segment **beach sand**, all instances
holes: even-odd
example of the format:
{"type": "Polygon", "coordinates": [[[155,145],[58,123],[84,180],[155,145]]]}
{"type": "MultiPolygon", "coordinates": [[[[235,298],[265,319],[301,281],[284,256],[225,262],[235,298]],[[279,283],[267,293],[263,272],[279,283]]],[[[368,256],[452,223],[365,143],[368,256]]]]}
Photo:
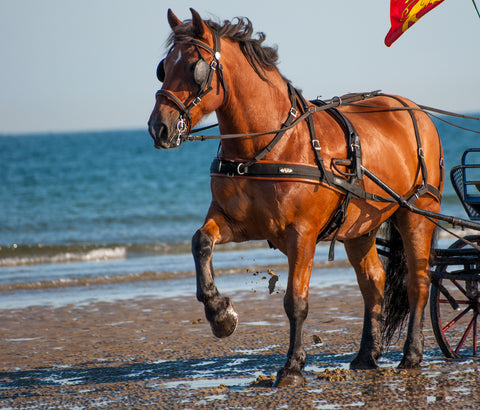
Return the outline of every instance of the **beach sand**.
{"type": "Polygon", "coordinates": [[[348,366],[359,346],[361,334],[363,305],[357,286],[332,286],[324,290],[312,289],[310,296],[310,310],[304,333],[308,356],[305,372],[307,384],[300,388],[275,389],[270,386],[278,369],[283,365],[288,347],[288,322],[283,310],[283,289],[269,295],[267,278],[255,289],[231,294],[239,314],[239,327],[231,337],[223,340],[215,339],[205,321],[202,306],[191,296],[166,299],[148,297],[109,302],[95,302],[64,306],[35,306],[12,310],[0,310],[0,408],[7,408],[191,408],[248,409],[365,407],[370,408],[478,408],[480,401],[479,360],[454,361],[444,359],[434,339],[428,317],[425,321],[425,357],[420,370],[402,371],[394,369],[401,357],[401,345],[394,345],[380,362],[381,369],[373,371],[349,371],[348,366]]]}

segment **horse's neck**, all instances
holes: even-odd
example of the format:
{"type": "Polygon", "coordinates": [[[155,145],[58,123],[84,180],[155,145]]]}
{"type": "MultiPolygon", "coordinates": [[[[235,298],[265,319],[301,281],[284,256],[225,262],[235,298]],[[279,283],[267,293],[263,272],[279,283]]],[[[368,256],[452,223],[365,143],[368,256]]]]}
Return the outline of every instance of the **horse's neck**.
{"type": "MultiPolygon", "coordinates": [[[[270,81],[263,81],[242,56],[240,66],[233,68],[229,67],[227,72],[234,73],[235,78],[230,78],[228,85],[229,89],[226,103],[216,111],[221,134],[239,134],[263,132],[280,128],[287,118],[291,106],[288,91],[288,86],[276,69],[266,73],[270,81]]],[[[266,146],[274,135],[270,134],[265,136],[246,138],[232,139],[222,141],[222,157],[229,159],[250,159],[266,146]]]]}

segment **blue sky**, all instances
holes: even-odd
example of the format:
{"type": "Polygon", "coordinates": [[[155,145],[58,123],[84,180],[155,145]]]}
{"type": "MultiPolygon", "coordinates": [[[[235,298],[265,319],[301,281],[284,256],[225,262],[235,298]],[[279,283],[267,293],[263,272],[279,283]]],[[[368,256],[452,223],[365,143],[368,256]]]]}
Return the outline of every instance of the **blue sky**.
{"type": "Polygon", "coordinates": [[[146,0],[134,1],[129,0],[75,1],[70,0],[14,1],[0,0],[0,134],[15,133],[144,128],[154,103],[154,92],[161,87],[155,77],[156,65],[165,53],[165,42],[170,30],[165,16],[170,6],[181,20],[190,18],[189,7],[195,7],[204,18],[230,19],[236,16],[248,16],[256,30],[267,34],[266,44],[278,46],[281,72],[310,99],[321,95],[324,99],[350,92],[379,89],[411,98],[417,103],[460,112],[480,112],[480,21],[470,0],[447,0],[423,18],[388,49],[383,42],[389,27],[389,1],[328,0],[284,1],[251,1],[230,2],[215,0],[202,0],[201,6],[185,1],[146,0]]]}

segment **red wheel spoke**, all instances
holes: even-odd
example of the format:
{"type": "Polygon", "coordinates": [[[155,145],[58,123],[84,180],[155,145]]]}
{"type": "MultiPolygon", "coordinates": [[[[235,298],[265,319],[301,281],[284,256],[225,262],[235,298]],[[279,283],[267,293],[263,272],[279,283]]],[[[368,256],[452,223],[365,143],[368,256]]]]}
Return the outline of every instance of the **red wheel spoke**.
{"type": "Polygon", "coordinates": [[[464,295],[464,296],[468,298],[466,291],[456,280],[452,280],[452,282],[464,295]]]}
{"type": "MultiPolygon", "coordinates": [[[[458,354],[459,351],[466,339],[468,335],[472,328],[473,327],[475,327],[476,321],[476,314],[475,314],[470,322],[461,339],[454,352],[458,354]]],[[[474,335],[474,339],[475,341],[475,337],[474,335]]]]}
{"type": "Polygon", "coordinates": [[[448,329],[458,322],[466,313],[471,310],[471,306],[468,306],[468,307],[452,320],[444,327],[443,327],[442,331],[445,333],[448,329]]]}

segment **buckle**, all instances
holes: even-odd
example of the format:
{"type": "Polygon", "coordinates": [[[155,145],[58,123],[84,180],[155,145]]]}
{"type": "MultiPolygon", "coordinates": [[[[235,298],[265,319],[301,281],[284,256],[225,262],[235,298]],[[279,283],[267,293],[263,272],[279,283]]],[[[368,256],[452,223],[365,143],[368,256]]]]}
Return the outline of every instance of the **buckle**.
{"type": "Polygon", "coordinates": [[[239,163],[237,167],[237,171],[238,175],[244,175],[246,171],[246,170],[244,167],[242,171],[241,168],[242,166],[243,168],[245,164],[243,163],[239,163]]]}
{"type": "Polygon", "coordinates": [[[335,107],[338,106],[342,105],[342,101],[341,97],[337,96],[334,96],[331,100],[331,102],[335,107]]]}
{"type": "Polygon", "coordinates": [[[313,139],[311,142],[314,149],[318,151],[322,150],[321,149],[321,147],[319,141],[317,139],[313,139]]]}
{"type": "Polygon", "coordinates": [[[289,112],[289,116],[290,115],[294,117],[296,117],[298,113],[298,111],[293,107],[291,107],[289,112]]]}
{"type": "Polygon", "coordinates": [[[197,96],[193,101],[192,103],[195,107],[197,105],[201,102],[201,98],[197,96]]]}
{"type": "Polygon", "coordinates": [[[181,135],[185,134],[188,128],[187,124],[182,115],[177,123],[176,129],[177,127],[177,132],[181,135]]]}

